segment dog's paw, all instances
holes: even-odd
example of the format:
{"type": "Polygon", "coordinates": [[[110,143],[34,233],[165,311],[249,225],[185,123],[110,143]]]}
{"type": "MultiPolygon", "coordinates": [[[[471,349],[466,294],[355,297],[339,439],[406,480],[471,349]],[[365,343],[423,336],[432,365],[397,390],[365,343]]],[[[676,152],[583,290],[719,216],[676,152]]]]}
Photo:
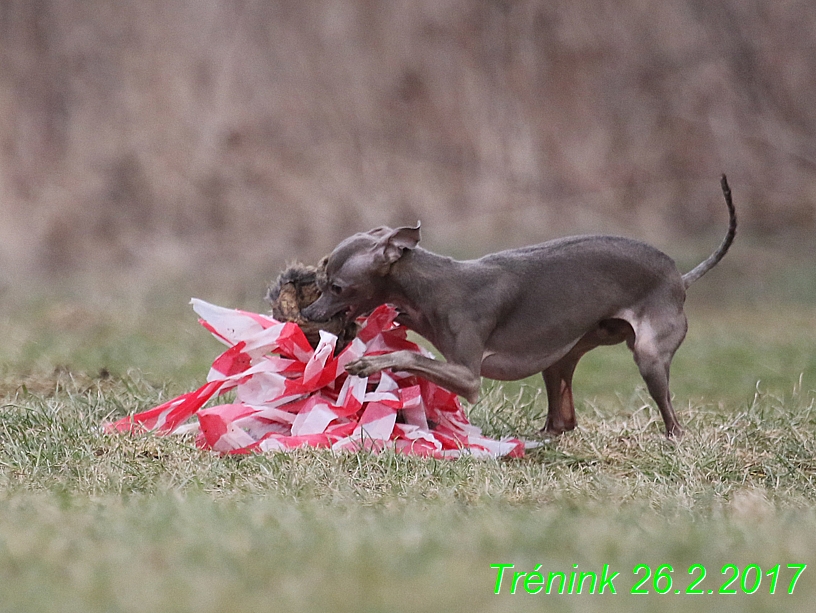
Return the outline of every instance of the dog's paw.
{"type": "Polygon", "coordinates": [[[368,358],[363,357],[347,364],[345,367],[346,372],[352,375],[362,377],[367,377],[381,370],[368,358]]]}

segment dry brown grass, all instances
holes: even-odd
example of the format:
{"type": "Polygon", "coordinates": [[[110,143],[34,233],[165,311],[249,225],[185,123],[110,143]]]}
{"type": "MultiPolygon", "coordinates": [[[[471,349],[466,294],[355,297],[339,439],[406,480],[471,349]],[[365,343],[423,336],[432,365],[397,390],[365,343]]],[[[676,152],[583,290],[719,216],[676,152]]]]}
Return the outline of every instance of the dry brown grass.
{"type": "Polygon", "coordinates": [[[424,220],[429,244],[462,255],[579,231],[618,232],[662,242],[719,228],[724,216],[715,178],[723,170],[730,174],[744,227],[763,234],[812,229],[816,188],[816,118],[811,107],[816,95],[816,19],[810,0],[737,0],[663,3],[602,0],[593,3],[467,0],[372,2],[341,0],[262,2],[199,1],[7,0],[0,9],[0,273],[8,282],[23,273],[61,275],[84,270],[105,277],[113,270],[147,278],[220,269],[251,277],[272,276],[288,257],[312,261],[350,232],[380,224],[424,220]]]}

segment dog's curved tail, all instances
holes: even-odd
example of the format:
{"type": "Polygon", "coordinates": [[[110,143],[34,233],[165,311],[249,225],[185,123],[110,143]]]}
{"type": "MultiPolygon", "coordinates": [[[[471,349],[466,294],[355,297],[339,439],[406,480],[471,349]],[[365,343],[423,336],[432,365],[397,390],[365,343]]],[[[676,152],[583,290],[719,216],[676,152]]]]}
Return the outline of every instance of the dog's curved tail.
{"type": "Polygon", "coordinates": [[[709,257],[694,268],[682,276],[685,288],[687,288],[714,267],[725,255],[733,242],[736,233],[737,225],[736,211],[732,200],[731,191],[726,178],[725,173],[721,177],[721,186],[723,193],[729,212],[729,226],[726,235],[716,251],[712,253],[709,257]]]}

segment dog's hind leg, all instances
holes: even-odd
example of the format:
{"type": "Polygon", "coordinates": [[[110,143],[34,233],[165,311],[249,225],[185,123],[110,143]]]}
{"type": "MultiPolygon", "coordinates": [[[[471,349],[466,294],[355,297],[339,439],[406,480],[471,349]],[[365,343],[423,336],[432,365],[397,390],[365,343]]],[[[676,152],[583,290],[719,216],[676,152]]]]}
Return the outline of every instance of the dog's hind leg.
{"type": "Polygon", "coordinates": [[[635,361],[651,395],[659,409],[666,428],[666,436],[670,438],[681,438],[682,429],[672,406],[669,388],[670,365],[676,351],[684,339],[687,329],[687,319],[681,311],[668,316],[664,314],[634,323],[635,337],[634,342],[631,346],[635,361]]]}
{"type": "Polygon", "coordinates": [[[607,319],[598,323],[597,327],[585,334],[567,354],[557,362],[543,371],[543,376],[548,398],[548,414],[545,426],[542,431],[553,434],[558,434],[576,428],[576,419],[572,386],[572,378],[578,362],[587,352],[601,345],[613,345],[626,341],[631,345],[634,340],[634,333],[629,323],[622,319],[607,319]]]}
{"type": "Polygon", "coordinates": [[[576,420],[572,387],[572,377],[578,361],[583,354],[574,357],[571,352],[555,364],[544,370],[543,374],[548,400],[548,413],[545,425],[542,431],[552,434],[560,434],[566,431],[574,429],[576,425],[576,420]]]}

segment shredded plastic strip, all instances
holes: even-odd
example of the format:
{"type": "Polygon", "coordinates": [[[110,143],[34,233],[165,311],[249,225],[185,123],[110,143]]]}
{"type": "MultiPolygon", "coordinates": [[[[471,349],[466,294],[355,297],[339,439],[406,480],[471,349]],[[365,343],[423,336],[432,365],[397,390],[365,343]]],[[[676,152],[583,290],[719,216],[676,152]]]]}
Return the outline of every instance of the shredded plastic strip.
{"type": "Polygon", "coordinates": [[[203,387],[105,426],[109,432],[152,431],[160,435],[196,431],[196,445],[225,455],[286,450],[306,445],[352,451],[366,449],[376,453],[389,448],[399,453],[454,459],[463,455],[520,457],[524,454],[525,443],[518,438],[493,439],[483,436],[479,428],[470,424],[456,395],[424,379],[406,373],[385,371],[363,379],[346,373],[345,365],[361,356],[407,349],[430,356],[429,352],[407,339],[407,330],[395,322],[396,310],[387,304],[380,307],[364,320],[357,338],[335,356],[337,336],[323,331],[317,348],[312,349],[298,324],[279,322],[269,316],[216,306],[195,298],[191,302],[201,324],[229,348],[214,360],[203,387]],[[207,403],[229,391],[235,391],[234,401],[204,408],[207,403]]]}

